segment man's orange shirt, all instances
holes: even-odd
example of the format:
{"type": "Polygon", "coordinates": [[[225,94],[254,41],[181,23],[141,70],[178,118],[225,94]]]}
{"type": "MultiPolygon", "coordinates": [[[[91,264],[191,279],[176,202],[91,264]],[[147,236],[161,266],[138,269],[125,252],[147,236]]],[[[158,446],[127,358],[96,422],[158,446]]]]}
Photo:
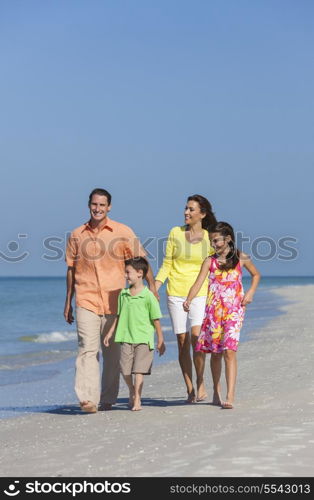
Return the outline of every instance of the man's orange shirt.
{"type": "Polygon", "coordinates": [[[121,289],[125,287],[125,268],[124,261],[129,258],[147,255],[133,231],[126,225],[110,220],[107,216],[106,225],[99,230],[93,230],[88,223],[77,228],[72,232],[67,244],[66,255],[66,262],[69,267],[74,267],[76,305],[101,315],[106,314],[116,314],[118,297],[121,289]]]}

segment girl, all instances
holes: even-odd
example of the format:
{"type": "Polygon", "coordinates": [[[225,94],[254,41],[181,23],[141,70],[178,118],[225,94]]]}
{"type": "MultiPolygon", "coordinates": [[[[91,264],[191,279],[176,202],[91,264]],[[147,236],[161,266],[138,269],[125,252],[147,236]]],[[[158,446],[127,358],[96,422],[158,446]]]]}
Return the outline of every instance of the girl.
{"type": "Polygon", "coordinates": [[[246,305],[251,303],[260,279],[260,274],[247,255],[235,248],[235,240],[233,228],[227,222],[218,222],[213,229],[210,236],[211,244],[215,251],[214,255],[205,259],[195,282],[191,288],[183,305],[185,311],[189,310],[191,302],[197,294],[209,271],[209,282],[206,308],[201,330],[195,350],[199,352],[211,353],[211,368],[214,389],[213,404],[221,406],[225,409],[232,409],[234,400],[237,365],[236,353],[246,305]],[[224,356],[227,391],[226,400],[222,402],[220,392],[220,381],[222,362],[224,356]],[[250,289],[244,294],[242,284],[242,266],[248,270],[252,277],[250,289]]]}

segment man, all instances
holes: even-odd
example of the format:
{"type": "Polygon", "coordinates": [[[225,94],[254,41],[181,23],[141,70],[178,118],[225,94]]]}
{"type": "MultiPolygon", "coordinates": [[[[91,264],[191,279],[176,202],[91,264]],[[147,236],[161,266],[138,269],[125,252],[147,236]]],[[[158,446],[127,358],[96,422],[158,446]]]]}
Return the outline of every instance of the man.
{"type": "MultiPolygon", "coordinates": [[[[145,255],[145,252],[133,231],[127,226],[109,219],[108,214],[111,208],[111,196],[109,192],[103,189],[97,188],[92,191],[89,197],[90,220],[73,231],[68,241],[66,252],[67,272],[67,291],[64,312],[65,320],[71,324],[74,320],[72,306],[72,299],[75,291],[76,299],[76,318],[79,349],[76,362],[75,389],[82,411],[94,414],[98,410],[110,410],[116,401],[119,389],[119,374],[120,344],[115,343],[113,337],[108,348],[104,348],[102,340],[110,328],[117,314],[117,302],[119,293],[125,286],[125,275],[124,260],[145,255]],[[99,356],[101,342],[104,364],[100,389],[99,356]]],[[[150,265],[146,280],[153,293],[157,296],[152,271],[150,265]]]]}

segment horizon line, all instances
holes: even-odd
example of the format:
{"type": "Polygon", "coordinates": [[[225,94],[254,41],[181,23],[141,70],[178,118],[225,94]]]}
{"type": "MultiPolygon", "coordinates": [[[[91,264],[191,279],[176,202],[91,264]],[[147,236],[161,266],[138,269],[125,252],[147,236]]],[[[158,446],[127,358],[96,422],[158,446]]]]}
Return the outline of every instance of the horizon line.
{"type": "MultiPolygon", "coordinates": [[[[0,279],[5,278],[53,278],[57,279],[66,278],[66,274],[64,275],[60,275],[56,276],[50,275],[14,275],[0,276],[0,279]]],[[[264,276],[264,278],[314,278],[314,275],[279,275],[273,274],[275,275],[261,275],[261,280],[264,276]]],[[[246,277],[245,275],[244,278],[246,277]]]]}

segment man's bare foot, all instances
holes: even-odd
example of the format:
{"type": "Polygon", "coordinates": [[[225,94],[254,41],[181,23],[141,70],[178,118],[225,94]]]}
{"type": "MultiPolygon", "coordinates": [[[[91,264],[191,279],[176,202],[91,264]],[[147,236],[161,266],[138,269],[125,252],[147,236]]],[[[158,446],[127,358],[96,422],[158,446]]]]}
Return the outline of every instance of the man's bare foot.
{"type": "Polygon", "coordinates": [[[84,401],[80,402],[81,411],[88,413],[95,413],[97,412],[97,408],[95,404],[93,402],[89,401],[84,401]]]}

